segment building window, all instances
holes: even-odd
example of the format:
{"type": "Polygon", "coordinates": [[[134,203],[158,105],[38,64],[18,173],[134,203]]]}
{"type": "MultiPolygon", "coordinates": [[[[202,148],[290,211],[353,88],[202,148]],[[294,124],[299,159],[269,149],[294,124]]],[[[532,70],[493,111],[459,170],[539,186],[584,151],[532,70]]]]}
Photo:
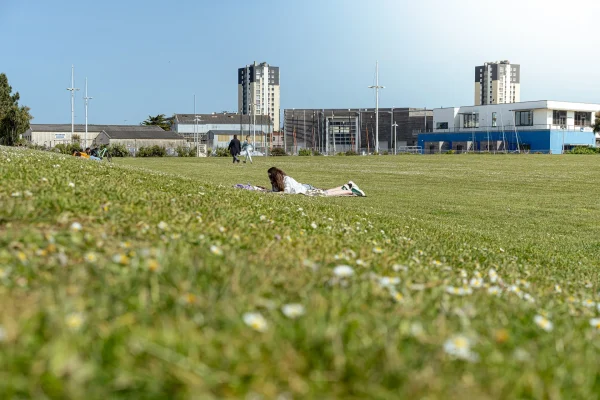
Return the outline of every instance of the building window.
{"type": "Polygon", "coordinates": [[[463,127],[466,128],[478,128],[479,126],[479,114],[464,114],[463,118],[464,120],[463,127]]]}
{"type": "Polygon", "coordinates": [[[566,125],[567,113],[566,111],[560,111],[554,110],[553,113],[553,125],[566,125]]]}
{"type": "Polygon", "coordinates": [[[492,115],[492,127],[497,127],[497,112],[493,112],[492,115]]]}
{"type": "Polygon", "coordinates": [[[515,121],[517,126],[533,126],[533,112],[529,110],[530,111],[516,111],[515,114],[515,121]]]}
{"type": "Polygon", "coordinates": [[[437,122],[436,125],[436,129],[448,129],[448,122],[437,122]]]}
{"type": "Polygon", "coordinates": [[[590,125],[591,121],[591,112],[575,112],[575,125],[578,126],[586,126],[590,125]]]}

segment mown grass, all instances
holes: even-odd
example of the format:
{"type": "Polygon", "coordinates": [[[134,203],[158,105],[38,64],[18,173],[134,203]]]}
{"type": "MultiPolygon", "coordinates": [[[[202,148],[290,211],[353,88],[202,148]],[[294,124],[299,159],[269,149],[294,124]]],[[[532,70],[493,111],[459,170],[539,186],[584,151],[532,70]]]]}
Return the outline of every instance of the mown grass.
{"type": "Polygon", "coordinates": [[[127,159],[112,165],[34,151],[0,148],[0,393],[15,398],[335,398],[595,398],[600,388],[597,358],[600,331],[589,322],[598,315],[599,216],[598,164],[595,157],[565,156],[332,157],[257,159],[253,166],[232,166],[226,159],[127,159]],[[324,187],[337,186],[351,178],[367,192],[368,198],[312,198],[256,193],[230,188],[235,183],[267,184],[266,169],[274,163],[302,182],[324,187]],[[445,351],[445,342],[458,334],[471,344],[457,357],[445,351]],[[268,325],[262,333],[243,323],[244,313],[260,312],[268,325]],[[280,307],[292,303],[303,304],[306,313],[294,319],[285,316],[280,307]],[[356,274],[346,278],[335,277],[333,268],[342,264],[351,266],[356,274]],[[536,315],[545,316],[553,325],[534,323],[536,315]],[[448,293],[449,286],[466,291],[464,297],[448,293]],[[399,283],[380,282],[383,276],[401,279],[399,283]],[[494,283],[490,275],[492,268],[500,276],[494,283]]]}

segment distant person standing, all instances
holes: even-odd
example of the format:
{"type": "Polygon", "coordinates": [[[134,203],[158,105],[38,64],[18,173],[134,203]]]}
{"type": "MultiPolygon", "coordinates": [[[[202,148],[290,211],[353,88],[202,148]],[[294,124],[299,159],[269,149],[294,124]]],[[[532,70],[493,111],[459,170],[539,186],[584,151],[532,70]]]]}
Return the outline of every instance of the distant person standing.
{"type": "Polygon", "coordinates": [[[252,150],[253,152],[253,147],[250,143],[250,137],[251,136],[247,135],[243,144],[242,145],[242,150],[245,154],[245,158],[244,163],[245,163],[249,160],[251,164],[253,163],[251,155],[252,150]]]}
{"type": "Polygon", "coordinates": [[[241,152],[241,146],[240,142],[237,138],[237,135],[234,135],[232,140],[230,142],[228,148],[233,158],[233,162],[235,165],[236,161],[238,164],[240,161],[237,157],[241,152]]]}

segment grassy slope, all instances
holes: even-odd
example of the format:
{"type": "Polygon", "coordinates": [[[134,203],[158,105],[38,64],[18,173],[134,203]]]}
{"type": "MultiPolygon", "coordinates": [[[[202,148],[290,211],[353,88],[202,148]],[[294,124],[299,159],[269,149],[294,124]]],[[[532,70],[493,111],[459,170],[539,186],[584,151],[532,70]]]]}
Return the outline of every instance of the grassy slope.
{"type": "Polygon", "coordinates": [[[173,173],[168,175],[42,153],[0,148],[0,325],[5,336],[0,341],[0,392],[10,395],[61,398],[129,397],[143,390],[149,397],[242,397],[251,391],[272,398],[284,392],[296,397],[445,397],[548,397],[591,398],[599,390],[596,354],[600,340],[588,322],[597,309],[584,307],[579,300],[597,299],[599,188],[592,183],[599,170],[595,157],[414,157],[278,159],[276,164],[298,179],[321,187],[336,186],[351,178],[367,192],[369,198],[325,199],[257,194],[228,188],[238,182],[266,183],[266,170],[272,160],[259,159],[254,166],[234,167],[225,160],[164,159],[119,161],[173,173]],[[446,295],[445,285],[462,285],[461,268],[471,278],[477,269],[485,276],[493,265],[508,285],[526,278],[521,287],[535,298],[534,304],[506,291],[498,298],[481,289],[469,297],[446,295]],[[445,340],[458,332],[471,338],[480,363],[455,361],[442,350],[445,340]],[[373,274],[401,277],[399,303],[373,279],[373,274]],[[259,310],[270,326],[261,334],[243,324],[242,313],[259,310]],[[345,285],[331,283],[333,266],[351,264],[357,272],[345,285]],[[279,311],[281,304],[302,302],[307,315],[291,321],[279,311]],[[537,313],[548,313],[555,328],[546,333],[532,322],[537,313]],[[407,272],[392,270],[396,263],[408,266],[407,272]],[[83,224],[81,232],[71,229],[73,221],[83,224]],[[306,267],[305,259],[318,263],[319,268],[306,267]],[[555,293],[554,284],[561,283],[563,293],[555,293]]]}

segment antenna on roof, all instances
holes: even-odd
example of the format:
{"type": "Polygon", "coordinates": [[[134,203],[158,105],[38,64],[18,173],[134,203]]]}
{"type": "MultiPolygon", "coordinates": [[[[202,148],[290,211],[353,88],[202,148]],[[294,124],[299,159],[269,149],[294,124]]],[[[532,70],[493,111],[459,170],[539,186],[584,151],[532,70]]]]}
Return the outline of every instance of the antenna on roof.
{"type": "Polygon", "coordinates": [[[74,66],[72,65],[71,87],[67,88],[67,90],[71,92],[71,140],[73,139],[74,129],[74,93],[75,91],[79,91],[79,89],[74,87],[74,66]]]}

